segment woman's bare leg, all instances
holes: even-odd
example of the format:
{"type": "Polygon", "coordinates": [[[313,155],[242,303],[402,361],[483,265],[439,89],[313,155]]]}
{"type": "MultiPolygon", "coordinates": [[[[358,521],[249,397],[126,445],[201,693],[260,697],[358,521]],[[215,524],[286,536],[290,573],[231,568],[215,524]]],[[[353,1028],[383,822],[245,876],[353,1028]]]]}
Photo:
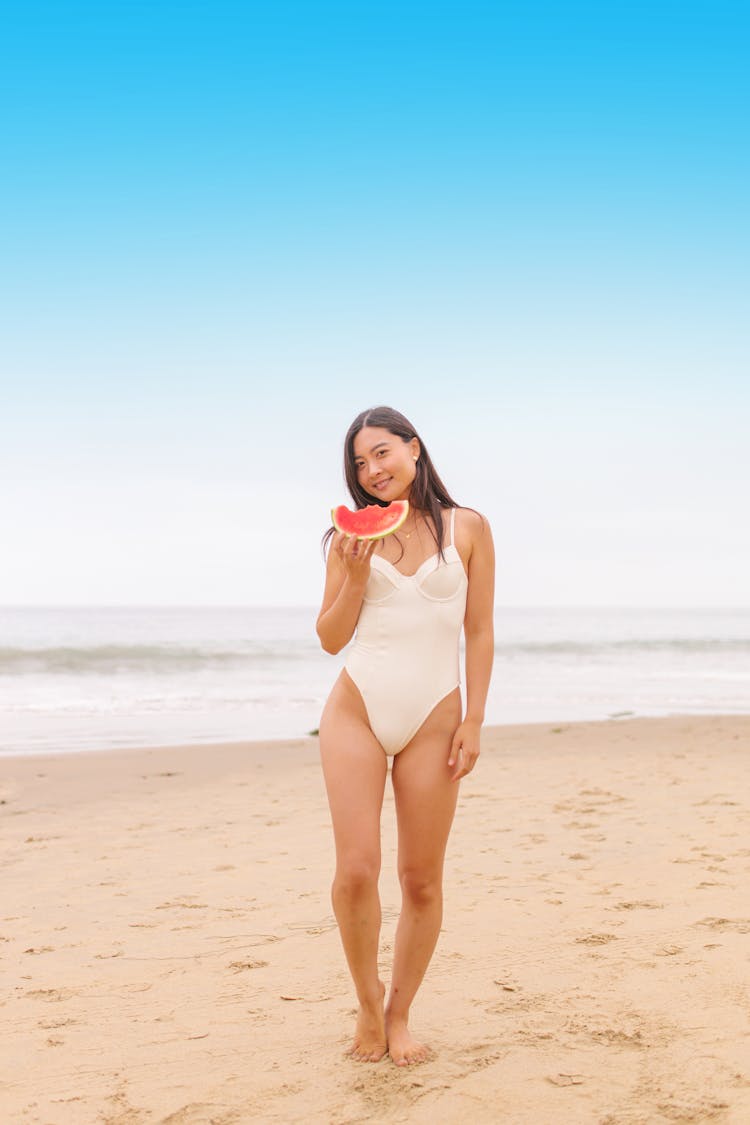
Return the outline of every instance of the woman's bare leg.
{"type": "Polygon", "coordinates": [[[395,759],[392,772],[398,824],[398,863],[402,894],[402,907],[397,929],[392,980],[386,1011],[386,1025],[389,1053],[397,1066],[420,1062],[429,1056],[428,1049],[413,1039],[408,1028],[410,1007],[428,966],[438,939],[442,918],[442,882],[445,851],[457,801],[458,783],[451,781],[448,758],[452,737],[460,720],[460,696],[457,690],[439,704],[411,742],[395,759]]]}
{"type": "Polygon", "coordinates": [[[334,830],[336,850],[336,871],[332,889],[332,902],[347,960],[357,993],[359,1008],[354,1040],[349,1054],[359,1061],[379,1061],[386,1052],[383,1000],[384,987],[378,976],[378,946],[381,918],[378,884],[381,858],[380,843],[380,820],[387,768],[385,753],[367,725],[363,704],[354,686],[343,680],[335,685],[320,722],[320,752],[334,830]]]}

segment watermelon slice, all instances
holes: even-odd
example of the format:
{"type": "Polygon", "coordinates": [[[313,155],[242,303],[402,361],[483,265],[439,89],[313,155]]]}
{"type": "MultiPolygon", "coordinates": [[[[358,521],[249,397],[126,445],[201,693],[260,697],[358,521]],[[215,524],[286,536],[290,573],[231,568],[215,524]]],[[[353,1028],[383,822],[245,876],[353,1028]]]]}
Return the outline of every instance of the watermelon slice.
{"type": "Polygon", "coordinates": [[[394,532],[403,525],[408,515],[409,507],[408,501],[393,501],[386,506],[370,505],[353,512],[343,505],[333,508],[331,514],[333,524],[337,531],[363,540],[380,539],[394,532]]]}

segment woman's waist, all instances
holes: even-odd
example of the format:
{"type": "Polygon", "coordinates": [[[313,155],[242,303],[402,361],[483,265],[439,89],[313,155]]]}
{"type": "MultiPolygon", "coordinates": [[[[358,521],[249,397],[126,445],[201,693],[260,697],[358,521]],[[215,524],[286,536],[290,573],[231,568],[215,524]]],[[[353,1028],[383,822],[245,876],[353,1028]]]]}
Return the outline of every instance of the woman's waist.
{"type": "Polygon", "coordinates": [[[387,662],[392,661],[409,670],[418,670],[426,662],[433,663],[444,661],[449,664],[457,659],[459,647],[460,632],[460,628],[431,629],[416,635],[407,633],[385,637],[376,630],[358,630],[348,650],[347,661],[351,658],[379,659],[387,662]]]}

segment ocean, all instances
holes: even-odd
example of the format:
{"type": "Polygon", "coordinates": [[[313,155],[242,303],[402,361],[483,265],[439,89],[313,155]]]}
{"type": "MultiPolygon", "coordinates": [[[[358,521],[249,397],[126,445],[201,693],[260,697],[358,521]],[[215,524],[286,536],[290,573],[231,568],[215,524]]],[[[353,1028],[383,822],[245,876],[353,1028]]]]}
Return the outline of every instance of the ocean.
{"type": "MultiPolygon", "coordinates": [[[[91,608],[36,608],[0,608],[0,754],[23,754],[304,736],[317,728],[324,700],[344,661],[344,653],[334,657],[321,652],[314,629],[315,608],[91,608]]],[[[615,716],[750,712],[750,610],[498,608],[496,612],[496,658],[486,717],[489,724],[602,719],[615,716]]]]}

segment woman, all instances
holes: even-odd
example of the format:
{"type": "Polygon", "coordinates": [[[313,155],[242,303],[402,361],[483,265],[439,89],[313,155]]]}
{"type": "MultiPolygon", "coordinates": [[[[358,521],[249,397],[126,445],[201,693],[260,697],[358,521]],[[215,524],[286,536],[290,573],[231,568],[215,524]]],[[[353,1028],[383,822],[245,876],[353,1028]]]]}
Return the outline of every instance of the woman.
{"type": "Polygon", "coordinates": [[[325,591],[316,629],[324,650],[336,654],[357,634],[346,663],[329,696],[320,723],[320,751],[335,837],[336,867],[331,899],[360,1005],[350,1056],[359,1061],[379,1061],[387,1052],[398,1066],[425,1061],[430,1052],[408,1032],[409,1009],[435,949],[441,923],[443,860],[458,795],[458,781],[472,770],[480,750],[480,734],[493,657],[494,552],[488,522],[472,509],[459,508],[444,487],[419,436],[405,417],[387,406],[360,413],[351,426],[345,440],[345,478],[356,507],[407,499],[411,507],[402,529],[382,540],[364,542],[336,533],[328,555],[325,591]],[[392,758],[392,774],[398,829],[398,866],[402,895],[389,997],[378,977],[380,822],[388,758],[392,758]],[[458,647],[462,626],[466,645],[466,712],[461,718],[458,647]]]}

